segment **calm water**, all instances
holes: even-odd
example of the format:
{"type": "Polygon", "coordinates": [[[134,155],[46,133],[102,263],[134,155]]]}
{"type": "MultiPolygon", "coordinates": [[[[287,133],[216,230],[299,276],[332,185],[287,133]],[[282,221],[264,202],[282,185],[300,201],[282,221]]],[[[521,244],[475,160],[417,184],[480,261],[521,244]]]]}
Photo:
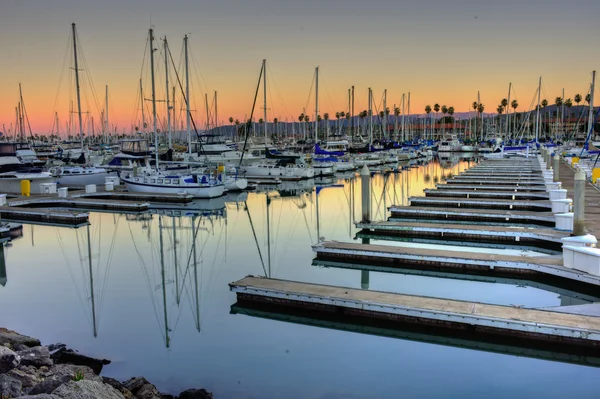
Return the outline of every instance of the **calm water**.
{"type": "MultiPolygon", "coordinates": [[[[162,211],[149,215],[91,213],[91,226],[77,229],[24,225],[24,235],[5,248],[7,284],[0,287],[0,325],[41,338],[44,343],[62,342],[85,353],[114,360],[103,373],[121,379],[142,374],[165,392],[176,393],[188,387],[203,387],[215,392],[217,398],[326,398],[471,397],[596,397],[600,369],[555,362],[302,325],[229,313],[236,299],[227,284],[249,275],[267,275],[277,278],[361,288],[361,271],[313,266],[311,246],[320,238],[352,242],[357,231],[352,222],[360,217],[360,179],[341,178],[319,185],[318,202],[313,182],[263,192],[195,203],[196,210],[162,211]]],[[[370,272],[370,289],[529,307],[556,306],[566,299],[557,293],[517,284],[487,283],[398,274],[370,272]]],[[[386,206],[401,204],[451,174],[457,174],[468,167],[467,160],[433,163],[398,174],[373,176],[373,219],[384,219],[386,206]]],[[[391,245],[401,245],[391,241],[371,241],[391,245]]]]}

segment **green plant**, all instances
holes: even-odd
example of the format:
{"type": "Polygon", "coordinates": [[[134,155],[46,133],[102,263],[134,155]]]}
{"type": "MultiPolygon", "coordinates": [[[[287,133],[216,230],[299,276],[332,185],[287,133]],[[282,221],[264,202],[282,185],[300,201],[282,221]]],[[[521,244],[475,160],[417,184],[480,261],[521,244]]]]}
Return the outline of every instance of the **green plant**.
{"type": "Polygon", "coordinates": [[[73,381],[75,381],[75,382],[83,380],[85,377],[84,373],[80,371],[79,371],[75,373],[73,377],[73,381]]]}

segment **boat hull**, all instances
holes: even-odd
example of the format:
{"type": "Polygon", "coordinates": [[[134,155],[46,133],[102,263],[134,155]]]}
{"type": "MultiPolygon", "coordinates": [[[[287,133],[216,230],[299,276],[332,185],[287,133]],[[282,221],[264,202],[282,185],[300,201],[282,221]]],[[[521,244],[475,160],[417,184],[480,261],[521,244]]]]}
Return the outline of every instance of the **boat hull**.
{"type": "Polygon", "coordinates": [[[225,191],[225,184],[211,185],[187,185],[171,186],[159,185],[146,182],[143,182],[144,178],[137,178],[141,181],[135,181],[135,179],[131,179],[122,178],[123,181],[126,186],[128,191],[133,192],[148,193],[171,194],[187,194],[192,195],[196,198],[216,198],[222,196],[225,191]]]}

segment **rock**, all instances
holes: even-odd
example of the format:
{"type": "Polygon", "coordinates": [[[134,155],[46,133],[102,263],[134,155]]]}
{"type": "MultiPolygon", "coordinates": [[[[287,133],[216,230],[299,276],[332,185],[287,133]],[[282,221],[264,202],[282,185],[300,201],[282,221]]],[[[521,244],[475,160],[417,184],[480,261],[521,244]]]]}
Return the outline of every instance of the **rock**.
{"type": "Polygon", "coordinates": [[[23,344],[18,343],[13,345],[12,346],[13,351],[22,351],[28,349],[29,347],[23,344]]]}
{"type": "Polygon", "coordinates": [[[21,357],[21,365],[30,365],[36,367],[41,367],[45,366],[49,367],[53,366],[53,363],[48,348],[40,346],[30,348],[16,353],[21,357]]]}
{"type": "Polygon", "coordinates": [[[107,365],[111,363],[109,360],[103,359],[98,359],[86,356],[78,353],[72,350],[63,347],[58,349],[52,354],[52,358],[55,363],[60,364],[62,363],[86,366],[90,367],[96,374],[100,374],[104,365],[107,365]]]}
{"type": "Polygon", "coordinates": [[[84,377],[84,380],[89,380],[93,381],[102,382],[102,378],[94,373],[92,369],[86,366],[82,366],[67,364],[59,364],[52,367],[47,375],[47,379],[52,377],[57,378],[61,376],[66,376],[72,379],[78,374],[82,373],[84,377]]]}
{"type": "Polygon", "coordinates": [[[127,381],[123,384],[126,388],[130,390],[133,395],[138,399],[162,399],[162,396],[155,386],[148,382],[145,378],[141,377],[136,377],[127,381]]]}
{"type": "Polygon", "coordinates": [[[50,352],[53,352],[60,349],[66,348],[66,345],[61,343],[55,343],[57,344],[52,344],[48,345],[48,348],[50,352]]]}
{"type": "Polygon", "coordinates": [[[20,344],[24,345],[28,347],[40,346],[41,342],[37,339],[16,333],[16,332],[4,328],[0,328],[0,345],[8,344],[12,346],[17,345],[15,344],[20,344]]]}
{"type": "Polygon", "coordinates": [[[77,399],[124,399],[124,396],[112,386],[96,381],[80,380],[82,381],[71,381],[61,386],[52,393],[60,398],[77,399]]]}
{"type": "Polygon", "coordinates": [[[6,373],[11,370],[17,367],[20,363],[20,357],[14,352],[10,349],[4,346],[0,346],[0,374],[6,373]]]}
{"type": "Polygon", "coordinates": [[[180,394],[178,398],[181,399],[213,399],[213,394],[209,392],[204,389],[190,389],[185,391],[184,391],[180,394]]]}
{"type": "Polygon", "coordinates": [[[60,375],[56,376],[53,376],[45,380],[40,382],[31,388],[28,393],[29,395],[46,394],[50,394],[59,387],[67,382],[71,381],[72,377],[65,375],[60,375]]]}
{"type": "Polygon", "coordinates": [[[29,395],[25,396],[21,396],[14,399],[61,399],[60,397],[52,394],[39,394],[41,395],[37,395],[31,396],[29,395]]]}
{"type": "Polygon", "coordinates": [[[0,398],[13,398],[21,395],[22,385],[20,381],[16,379],[5,374],[0,374],[0,398]]]}
{"type": "Polygon", "coordinates": [[[25,391],[40,382],[40,377],[36,374],[31,374],[26,371],[18,369],[12,369],[7,375],[18,380],[22,383],[22,389],[25,391]]]}
{"type": "Polygon", "coordinates": [[[133,399],[134,397],[131,391],[125,387],[122,383],[112,378],[106,377],[102,377],[102,382],[106,384],[111,386],[121,393],[125,398],[126,399],[133,399]]]}

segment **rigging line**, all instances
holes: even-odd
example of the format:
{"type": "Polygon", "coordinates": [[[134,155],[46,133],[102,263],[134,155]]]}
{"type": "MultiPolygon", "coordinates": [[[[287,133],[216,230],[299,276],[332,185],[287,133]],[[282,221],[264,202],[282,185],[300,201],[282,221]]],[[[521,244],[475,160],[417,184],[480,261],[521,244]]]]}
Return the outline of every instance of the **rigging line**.
{"type": "Polygon", "coordinates": [[[84,309],[84,313],[88,319],[89,322],[92,323],[91,316],[87,313],[86,301],[84,301],[83,296],[76,282],[75,277],[71,269],[71,265],[67,256],[62,237],[60,233],[60,228],[56,228],[55,232],[58,238],[58,243],[66,263],[69,274],[74,285],[75,291],[84,309]]]}
{"type": "MultiPolygon", "coordinates": [[[[84,69],[84,73],[87,78],[87,82],[84,78],[83,82],[88,84],[90,88],[96,109],[97,113],[100,114],[100,108],[98,99],[93,82],[91,77],[91,73],[84,51],[79,35],[78,31],[76,31],[77,39],[80,44],[78,47],[79,53],[81,57],[82,62],[84,69]]],[[[87,101],[87,93],[85,93],[86,97],[86,103],[87,101]]],[[[88,109],[90,109],[88,102],[88,109]]]]}
{"type": "Polygon", "coordinates": [[[268,66],[267,64],[268,75],[273,83],[269,85],[269,91],[271,88],[271,86],[274,86],[280,102],[282,105],[285,112],[285,115],[291,115],[288,110],[285,103],[282,95],[276,80],[275,75],[272,71],[269,64],[268,66]]]}
{"type": "MultiPolygon", "coordinates": [[[[305,104],[304,109],[309,109],[308,106],[309,103],[312,95],[313,88],[315,84],[316,76],[316,69],[313,73],[313,77],[311,83],[310,89],[309,92],[308,97],[305,104]]],[[[306,115],[306,110],[305,113],[306,115]]],[[[315,118],[316,120],[316,117],[315,118]]]]}
{"type": "MultiPolygon", "coordinates": [[[[103,309],[103,300],[108,282],[108,276],[112,265],[112,261],[114,253],[114,249],[116,241],[117,235],[116,233],[121,219],[121,215],[119,215],[114,230],[112,240],[110,247],[109,252],[106,263],[104,279],[103,280],[102,287],[100,295],[100,304],[103,309]]],[[[97,263],[100,264],[100,258],[97,263]]]]}
{"type": "MultiPolygon", "coordinates": [[[[65,67],[68,57],[69,49],[72,48],[71,43],[71,34],[69,34],[69,38],[67,42],[67,45],[65,49],[65,53],[63,59],[63,63],[61,67],[61,72],[58,85],[57,91],[54,102],[53,109],[51,117],[54,125],[55,121],[55,116],[57,112],[58,97],[60,93],[60,89],[64,77],[65,67]]],[[[59,131],[58,129],[57,127],[57,131],[59,131]]]]}
{"type": "Polygon", "coordinates": [[[308,220],[307,219],[305,209],[306,211],[306,207],[302,208],[302,211],[305,223],[309,237],[311,243],[315,243],[314,239],[313,239],[311,230],[308,224],[308,220]]]}
{"type": "MultiPolygon", "coordinates": [[[[169,54],[169,57],[174,68],[178,84],[181,91],[181,94],[183,98],[184,103],[188,103],[185,94],[179,75],[176,70],[174,60],[170,51],[170,47],[166,47],[169,54]]],[[[189,114],[192,125],[198,141],[198,145],[199,151],[203,153],[203,148],[199,135],[196,125],[195,121],[190,110],[189,114]]],[[[186,117],[187,115],[187,109],[186,111],[186,117]]]]}
{"type": "MultiPolygon", "coordinates": [[[[251,111],[250,117],[246,122],[245,120],[246,125],[246,129],[245,136],[244,145],[242,149],[242,154],[240,158],[240,162],[237,168],[241,167],[246,149],[248,139],[252,130],[252,120],[256,104],[257,97],[259,92],[260,85],[263,75],[264,63],[263,63],[260,70],[259,77],[254,98],[254,100],[251,111]]],[[[245,201],[246,207],[247,209],[247,205],[245,201]]],[[[263,266],[264,268],[264,263],[263,266]]]]}
{"type": "Polygon", "coordinates": [[[267,275],[266,267],[265,266],[264,261],[257,238],[256,232],[252,221],[248,206],[247,201],[244,201],[245,206],[246,210],[249,220],[254,239],[256,244],[260,260],[266,277],[267,275]]]}
{"type": "MultiPolygon", "coordinates": [[[[154,295],[154,290],[152,284],[151,286],[150,277],[147,271],[147,268],[142,256],[138,248],[134,238],[130,223],[128,223],[128,227],[134,248],[134,249],[137,254],[140,261],[139,263],[142,269],[142,272],[146,280],[149,289],[151,302],[152,303],[157,323],[161,328],[162,326],[158,315],[158,311],[154,295]]],[[[160,333],[164,340],[165,338],[162,327],[160,333]]]]}

